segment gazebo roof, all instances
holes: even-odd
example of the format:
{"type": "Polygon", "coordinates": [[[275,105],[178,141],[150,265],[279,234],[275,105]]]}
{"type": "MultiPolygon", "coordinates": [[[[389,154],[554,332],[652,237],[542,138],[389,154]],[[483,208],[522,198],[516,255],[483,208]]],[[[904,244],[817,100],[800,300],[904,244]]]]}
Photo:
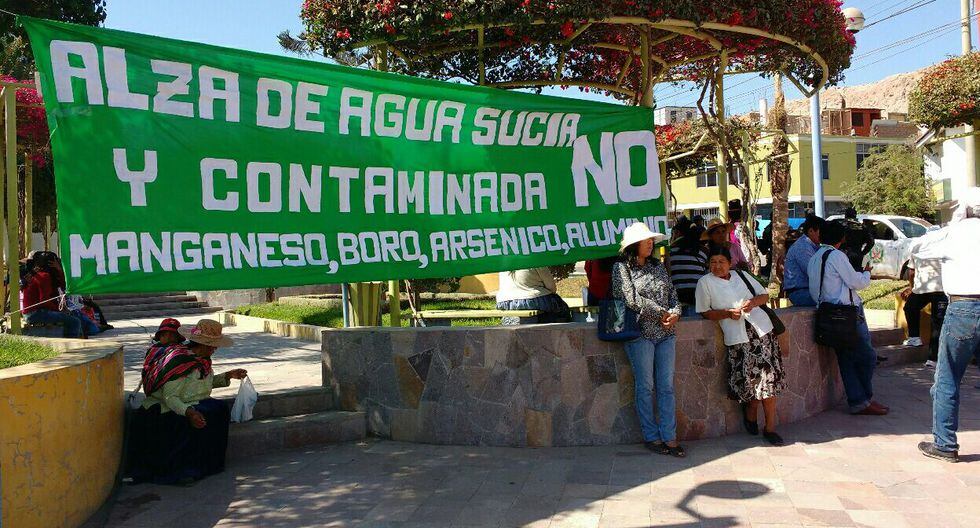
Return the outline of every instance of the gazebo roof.
{"type": "Polygon", "coordinates": [[[732,0],[725,2],[678,0],[488,0],[454,0],[432,1],[406,0],[306,0],[301,14],[306,24],[305,38],[310,47],[332,57],[350,52],[386,60],[389,71],[505,88],[541,88],[545,86],[572,86],[603,91],[637,103],[651,85],[661,82],[708,79],[721,64],[729,73],[756,72],[763,74],[782,72],[805,93],[840,80],[842,71],[848,67],[853,45],[837,0],[732,0]]]}

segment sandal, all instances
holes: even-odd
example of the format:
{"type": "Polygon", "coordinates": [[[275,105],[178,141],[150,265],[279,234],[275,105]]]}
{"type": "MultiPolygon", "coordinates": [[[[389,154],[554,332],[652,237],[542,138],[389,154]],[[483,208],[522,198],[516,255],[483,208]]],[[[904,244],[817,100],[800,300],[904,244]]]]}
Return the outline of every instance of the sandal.
{"type": "Polygon", "coordinates": [[[668,448],[664,442],[660,441],[654,442],[644,442],[644,446],[649,450],[655,453],[660,454],[668,454],[668,448]]]}
{"type": "Polygon", "coordinates": [[[683,447],[679,445],[675,447],[670,447],[665,444],[666,449],[666,453],[673,457],[682,458],[686,457],[686,453],[683,447]]]}

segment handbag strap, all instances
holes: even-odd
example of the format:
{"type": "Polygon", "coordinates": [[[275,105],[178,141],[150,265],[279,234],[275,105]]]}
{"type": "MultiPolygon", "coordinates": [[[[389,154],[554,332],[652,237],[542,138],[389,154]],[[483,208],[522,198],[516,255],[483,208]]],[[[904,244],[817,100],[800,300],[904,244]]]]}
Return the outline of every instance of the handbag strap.
{"type": "MultiPolygon", "coordinates": [[[[821,303],[819,297],[822,296],[825,273],[827,262],[831,253],[836,250],[832,248],[823,254],[822,259],[820,285],[818,295],[817,304],[821,303]]],[[[849,298],[851,305],[854,305],[852,289],[848,288],[849,298]]]]}
{"type": "Polygon", "coordinates": [[[742,272],[741,270],[735,269],[736,273],[742,280],[746,286],[749,291],[753,296],[760,295],[755,293],[754,288],[750,284],[748,280],[742,272]]]}

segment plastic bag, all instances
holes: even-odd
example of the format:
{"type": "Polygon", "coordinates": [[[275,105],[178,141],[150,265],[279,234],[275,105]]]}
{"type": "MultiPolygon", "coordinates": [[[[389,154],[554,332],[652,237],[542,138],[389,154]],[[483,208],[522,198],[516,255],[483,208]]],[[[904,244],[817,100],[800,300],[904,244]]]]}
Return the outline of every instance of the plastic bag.
{"type": "Polygon", "coordinates": [[[144,401],[146,397],[137,387],[137,390],[133,392],[127,394],[127,398],[126,398],[129,409],[134,410],[140,408],[144,401]]]}
{"type": "Polygon", "coordinates": [[[237,423],[245,422],[252,419],[254,406],[257,401],[258,394],[249,378],[246,376],[242,381],[231,411],[231,421],[237,423]]]}

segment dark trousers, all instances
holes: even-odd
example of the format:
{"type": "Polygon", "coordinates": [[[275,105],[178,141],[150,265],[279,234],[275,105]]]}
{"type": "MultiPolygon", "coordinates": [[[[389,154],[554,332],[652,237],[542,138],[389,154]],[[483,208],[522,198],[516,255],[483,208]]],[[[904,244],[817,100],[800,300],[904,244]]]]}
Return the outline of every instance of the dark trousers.
{"type": "Polygon", "coordinates": [[[159,484],[173,484],[191,480],[196,480],[221,472],[224,468],[230,418],[230,410],[224,402],[207,397],[193,407],[205,416],[206,426],[201,429],[192,428],[187,417],[170,412],[161,413],[159,404],[146,409],[140,408],[132,414],[128,454],[127,475],[137,482],[151,482],[159,484]]]}
{"type": "Polygon", "coordinates": [[[861,314],[858,321],[860,338],[860,342],[850,349],[835,349],[838,361],[838,365],[847,398],[849,409],[852,414],[862,411],[871,403],[873,396],[872,380],[876,364],[876,352],[872,344],[869,328],[862,308],[861,314]]]}
{"type": "Polygon", "coordinates": [[[908,327],[908,337],[920,337],[920,313],[925,306],[931,304],[931,336],[929,344],[930,355],[929,360],[937,361],[939,346],[939,340],[948,304],[948,298],[944,292],[934,292],[930,293],[910,295],[904,306],[904,312],[908,327]]]}

